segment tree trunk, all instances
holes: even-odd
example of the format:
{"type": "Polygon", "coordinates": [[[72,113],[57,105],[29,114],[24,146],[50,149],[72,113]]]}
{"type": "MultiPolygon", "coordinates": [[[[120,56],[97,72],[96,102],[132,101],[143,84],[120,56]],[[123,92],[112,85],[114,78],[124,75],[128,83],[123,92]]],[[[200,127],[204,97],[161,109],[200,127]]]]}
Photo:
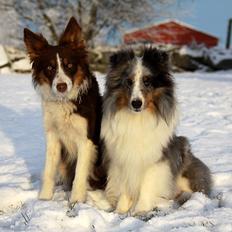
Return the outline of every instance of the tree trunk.
{"type": "Polygon", "coordinates": [[[97,22],[97,7],[98,9],[97,3],[94,2],[91,7],[90,12],[90,20],[89,20],[87,29],[84,34],[85,38],[85,39],[89,45],[89,46],[93,47],[94,45],[93,38],[97,22]]]}

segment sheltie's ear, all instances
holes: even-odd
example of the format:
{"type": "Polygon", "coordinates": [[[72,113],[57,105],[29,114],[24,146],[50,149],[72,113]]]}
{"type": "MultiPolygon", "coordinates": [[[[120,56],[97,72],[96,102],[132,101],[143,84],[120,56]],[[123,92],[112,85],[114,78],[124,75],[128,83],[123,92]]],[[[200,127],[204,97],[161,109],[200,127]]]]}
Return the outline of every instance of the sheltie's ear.
{"type": "Polygon", "coordinates": [[[134,52],[132,51],[134,50],[129,49],[128,50],[124,50],[117,52],[110,56],[110,66],[113,67],[114,67],[120,64],[128,62],[128,61],[133,59],[135,56],[134,52]]]}
{"type": "Polygon", "coordinates": [[[59,43],[59,45],[70,45],[75,48],[77,48],[85,45],[84,40],[82,34],[80,25],[78,23],[74,17],[71,17],[63,33],[60,38],[59,43]]]}
{"type": "Polygon", "coordinates": [[[159,50],[155,48],[151,47],[147,47],[149,48],[145,48],[143,56],[143,59],[145,63],[150,63],[150,65],[156,66],[158,65],[161,70],[163,69],[168,71],[170,67],[170,61],[168,53],[165,51],[159,50]]]}
{"type": "Polygon", "coordinates": [[[30,58],[31,60],[31,62],[34,58],[38,57],[42,50],[43,50],[49,46],[49,45],[46,39],[40,34],[36,34],[28,29],[26,27],[24,30],[24,42],[30,58]]]}

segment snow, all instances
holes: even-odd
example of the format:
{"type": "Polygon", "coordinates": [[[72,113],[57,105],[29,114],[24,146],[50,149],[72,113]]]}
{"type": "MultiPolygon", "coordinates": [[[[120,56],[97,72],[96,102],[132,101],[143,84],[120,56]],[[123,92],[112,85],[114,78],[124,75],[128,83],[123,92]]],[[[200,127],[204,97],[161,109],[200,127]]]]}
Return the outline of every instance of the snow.
{"type": "Polygon", "coordinates": [[[221,61],[226,60],[230,60],[231,62],[232,58],[232,49],[226,49],[215,47],[217,48],[213,48],[208,50],[208,54],[210,58],[215,65],[219,64],[221,61]]]}
{"type": "Polygon", "coordinates": [[[179,51],[179,54],[182,55],[188,55],[195,58],[203,57],[204,53],[204,51],[201,47],[201,49],[193,49],[188,46],[182,46],[179,51]]]}
{"type": "Polygon", "coordinates": [[[15,71],[25,72],[29,72],[31,70],[31,66],[29,58],[25,58],[21,59],[17,61],[15,61],[12,65],[12,69],[15,71]]]}
{"type": "Polygon", "coordinates": [[[0,46],[0,67],[5,65],[9,63],[7,55],[5,50],[3,46],[1,44],[0,46]]]}
{"type": "Polygon", "coordinates": [[[228,60],[232,63],[232,49],[225,49],[220,47],[206,48],[203,44],[199,45],[198,45],[194,43],[190,46],[182,46],[179,51],[180,55],[187,55],[191,57],[198,58],[209,58],[209,59],[214,65],[218,65],[220,62],[228,60]]]}
{"type": "Polygon", "coordinates": [[[0,69],[0,73],[3,74],[7,74],[12,73],[11,69],[10,68],[6,66],[6,67],[0,69]]]}
{"type": "MultiPolygon", "coordinates": [[[[189,73],[175,74],[177,85],[177,93],[182,113],[178,133],[189,137],[195,155],[203,160],[211,169],[215,185],[213,191],[211,200],[200,193],[196,193],[179,209],[173,208],[152,212],[146,220],[123,215],[119,215],[113,212],[104,212],[86,204],[81,204],[74,208],[73,217],[67,215],[68,196],[58,186],[53,201],[37,201],[37,196],[40,184],[40,178],[43,167],[45,148],[45,143],[42,125],[42,116],[39,98],[32,87],[30,75],[0,74],[0,178],[0,231],[6,232],[11,231],[47,231],[51,232],[68,231],[160,231],[183,231],[187,232],[206,231],[232,231],[232,145],[231,141],[232,135],[232,72],[218,72],[216,73],[189,73]]],[[[102,93],[104,81],[103,76],[97,73],[102,93]]]]}

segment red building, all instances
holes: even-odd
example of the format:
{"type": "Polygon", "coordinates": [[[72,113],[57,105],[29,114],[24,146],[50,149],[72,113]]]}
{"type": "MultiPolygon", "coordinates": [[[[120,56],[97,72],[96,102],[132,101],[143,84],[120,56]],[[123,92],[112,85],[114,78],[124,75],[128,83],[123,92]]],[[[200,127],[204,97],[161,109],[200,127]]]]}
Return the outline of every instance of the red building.
{"type": "Polygon", "coordinates": [[[218,42],[218,38],[205,32],[203,32],[188,25],[184,23],[173,20],[169,20],[167,21],[161,22],[148,27],[135,30],[124,34],[124,44],[145,43],[167,44],[180,45],[188,45],[192,43],[201,44],[205,44],[205,46],[210,47],[217,46],[218,42]]]}

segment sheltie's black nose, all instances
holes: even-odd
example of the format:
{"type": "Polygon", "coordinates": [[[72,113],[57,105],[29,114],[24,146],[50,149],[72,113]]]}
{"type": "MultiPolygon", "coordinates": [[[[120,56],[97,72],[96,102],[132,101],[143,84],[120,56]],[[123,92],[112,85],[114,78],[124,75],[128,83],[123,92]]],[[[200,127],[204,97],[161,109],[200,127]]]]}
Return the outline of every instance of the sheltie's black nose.
{"type": "Polygon", "coordinates": [[[142,101],[139,99],[136,99],[132,100],[131,104],[133,108],[137,111],[140,110],[140,109],[142,105],[142,101]]]}
{"type": "Polygon", "coordinates": [[[58,83],[56,87],[59,92],[64,93],[67,89],[67,84],[65,83],[58,83]]]}

